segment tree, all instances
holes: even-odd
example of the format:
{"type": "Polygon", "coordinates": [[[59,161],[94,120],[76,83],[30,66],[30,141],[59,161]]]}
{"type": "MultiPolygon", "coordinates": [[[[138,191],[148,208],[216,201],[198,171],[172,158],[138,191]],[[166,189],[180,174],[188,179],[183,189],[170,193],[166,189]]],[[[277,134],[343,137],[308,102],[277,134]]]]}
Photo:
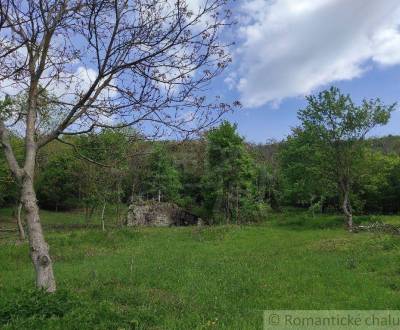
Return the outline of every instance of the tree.
{"type": "Polygon", "coordinates": [[[85,0],[0,0],[0,80],[1,92],[19,91],[26,94],[26,102],[20,107],[10,105],[2,109],[0,119],[0,140],[9,168],[21,187],[21,198],[26,214],[31,259],[35,270],[37,287],[52,292],[57,289],[49,249],[42,230],[34,185],[37,152],[44,146],[54,140],[99,129],[142,125],[147,135],[157,136],[173,131],[186,135],[197,132],[216,122],[231,107],[220,102],[208,102],[202,94],[208,82],[221,72],[231,60],[225,50],[227,45],[220,42],[220,30],[229,23],[230,12],[226,8],[227,0],[211,0],[192,10],[186,1],[140,0],[132,1],[85,0]],[[25,153],[23,161],[18,163],[10,141],[10,134],[13,130],[23,134],[25,153]],[[46,100],[45,112],[41,104],[42,99],[46,100]]]}
{"type": "Polygon", "coordinates": [[[319,140],[314,131],[295,128],[292,133],[282,145],[279,151],[279,157],[280,167],[282,174],[285,198],[293,205],[306,205],[312,207],[314,202],[322,204],[325,199],[334,196],[336,183],[334,178],[326,173],[322,164],[324,150],[320,146],[317,142],[319,140]]]}
{"type": "Polygon", "coordinates": [[[37,195],[40,207],[47,209],[52,209],[56,211],[70,209],[77,204],[77,195],[78,187],[75,180],[73,180],[74,171],[74,167],[76,167],[76,158],[70,148],[61,145],[57,143],[51,146],[48,154],[40,153],[38,161],[38,171],[35,187],[38,191],[37,195]]]}
{"type": "Polygon", "coordinates": [[[163,144],[157,144],[149,156],[146,176],[144,179],[144,185],[146,194],[151,198],[156,199],[160,202],[162,200],[177,202],[182,188],[178,172],[173,163],[172,159],[168,154],[167,150],[163,144]]]}
{"type": "Polygon", "coordinates": [[[358,106],[354,104],[349,95],[342,94],[338,88],[333,87],[314,96],[307,96],[308,106],[299,112],[298,116],[302,124],[302,129],[312,132],[315,137],[315,143],[318,147],[319,161],[324,171],[324,175],[334,177],[341,200],[341,207],[346,218],[349,231],[353,230],[353,223],[352,219],[353,213],[351,198],[352,188],[357,172],[357,166],[363,154],[364,145],[362,142],[369,131],[376,126],[386,124],[390,118],[391,113],[396,105],[383,105],[379,99],[365,100],[358,106]]]}
{"type": "Polygon", "coordinates": [[[255,169],[253,161],[246,149],[243,138],[238,135],[236,131],[236,126],[225,121],[217,128],[208,132],[207,136],[206,167],[204,181],[204,196],[206,207],[211,214],[217,212],[222,212],[225,219],[228,223],[232,220],[238,222],[242,219],[247,217],[256,207],[254,190],[255,174],[255,169]]]}
{"type": "Polygon", "coordinates": [[[277,150],[279,149],[280,143],[272,139],[263,144],[248,144],[250,149],[251,155],[254,160],[256,168],[256,178],[255,187],[257,198],[260,203],[268,203],[274,211],[281,212],[282,190],[282,182],[279,164],[279,160],[277,156],[277,150]]]}
{"type": "MultiPolygon", "coordinates": [[[[82,135],[74,141],[76,149],[76,155],[79,160],[76,165],[74,176],[79,185],[80,201],[83,202],[87,220],[91,217],[95,209],[101,205],[103,210],[103,215],[107,204],[115,204],[117,216],[119,219],[119,207],[123,194],[122,187],[125,183],[127,176],[128,160],[131,149],[131,134],[130,130],[124,129],[104,129],[99,132],[93,132],[89,134],[82,135]]],[[[104,215],[101,222],[104,223],[104,215]]]]}
{"type": "Polygon", "coordinates": [[[363,161],[363,172],[357,176],[357,193],[365,204],[364,209],[369,212],[390,213],[396,213],[400,211],[399,198],[400,200],[400,157],[397,155],[392,153],[386,155],[381,152],[372,150],[368,150],[365,154],[363,161]]]}
{"type": "Polygon", "coordinates": [[[194,140],[175,143],[172,144],[171,149],[173,153],[174,162],[177,167],[182,185],[180,204],[186,209],[196,214],[196,213],[201,212],[201,205],[203,201],[202,190],[202,179],[204,175],[205,160],[205,152],[206,144],[204,138],[194,140]]]}

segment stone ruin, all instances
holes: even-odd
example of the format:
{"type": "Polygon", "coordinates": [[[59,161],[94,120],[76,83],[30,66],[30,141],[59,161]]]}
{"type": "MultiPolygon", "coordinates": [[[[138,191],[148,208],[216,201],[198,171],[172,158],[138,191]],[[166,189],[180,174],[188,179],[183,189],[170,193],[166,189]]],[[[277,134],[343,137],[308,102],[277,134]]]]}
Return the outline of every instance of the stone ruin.
{"type": "Polygon", "coordinates": [[[171,203],[151,201],[136,201],[129,206],[125,226],[153,226],[160,227],[181,226],[202,225],[203,221],[195,215],[181,208],[175,204],[171,203]]]}

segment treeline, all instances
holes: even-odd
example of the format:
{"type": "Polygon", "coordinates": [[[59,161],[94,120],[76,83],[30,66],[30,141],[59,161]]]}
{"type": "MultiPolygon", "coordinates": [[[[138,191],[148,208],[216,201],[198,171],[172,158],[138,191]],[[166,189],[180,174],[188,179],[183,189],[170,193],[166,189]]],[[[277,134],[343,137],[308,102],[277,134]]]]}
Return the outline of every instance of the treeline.
{"type": "MultiPolygon", "coordinates": [[[[173,202],[206,219],[211,223],[241,223],[262,220],[271,208],[278,211],[287,206],[308,208],[311,213],[342,211],[351,222],[352,213],[395,213],[400,211],[400,137],[391,136],[377,139],[365,139],[366,133],[375,126],[387,123],[394,106],[384,106],[378,100],[366,101],[361,106],[355,106],[349,97],[334,88],[308,98],[308,108],[299,111],[300,124],[285,141],[257,145],[248,143],[237,133],[236,126],[226,122],[207,132],[200,139],[189,141],[147,141],[132,130],[104,130],[80,136],[64,139],[66,143],[55,141],[41,150],[38,156],[38,168],[35,181],[40,205],[44,209],[59,210],[84,209],[89,219],[94,210],[110,205],[121,205],[137,200],[155,200],[173,202]]],[[[0,163],[0,205],[14,205],[18,203],[17,189],[2,157],[0,163]]],[[[22,154],[21,142],[17,137],[13,137],[14,148],[22,154]]]]}
{"type": "MultiPolygon", "coordinates": [[[[103,130],[99,132],[68,138],[66,144],[56,141],[43,148],[38,155],[38,168],[35,182],[38,200],[41,208],[52,210],[61,210],[84,209],[88,218],[98,209],[106,205],[117,205],[126,204],[136,200],[155,200],[175,203],[205,218],[210,222],[246,222],[263,217],[269,201],[266,164],[255,157],[255,149],[246,144],[236,131],[236,126],[224,121],[219,127],[208,132],[200,139],[193,141],[162,141],[152,142],[144,140],[141,136],[130,130],[103,130]]],[[[3,157],[0,164],[1,178],[0,201],[2,205],[18,204],[18,199],[16,185],[8,171],[3,157]]],[[[19,138],[13,137],[14,149],[23,152],[18,146],[19,138]]]]}

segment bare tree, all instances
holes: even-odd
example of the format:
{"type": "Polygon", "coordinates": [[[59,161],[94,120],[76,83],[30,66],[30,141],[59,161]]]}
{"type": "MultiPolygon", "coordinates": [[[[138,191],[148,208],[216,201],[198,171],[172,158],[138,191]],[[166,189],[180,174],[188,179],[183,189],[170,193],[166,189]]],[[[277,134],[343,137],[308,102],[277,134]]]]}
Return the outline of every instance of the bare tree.
{"type": "Polygon", "coordinates": [[[231,60],[225,49],[228,45],[221,42],[221,30],[230,23],[230,12],[226,6],[228,0],[204,0],[201,6],[193,8],[184,0],[0,0],[0,92],[7,94],[26,93],[26,102],[21,106],[11,105],[0,113],[0,133],[1,145],[12,173],[21,186],[21,199],[26,215],[31,257],[36,273],[36,286],[51,292],[56,290],[51,257],[42,230],[34,185],[36,158],[39,149],[53,140],[104,128],[134,126],[148,135],[177,134],[187,136],[213,124],[231,107],[217,100],[207,101],[203,93],[209,82],[221,72],[231,60]],[[23,136],[25,143],[25,158],[20,164],[17,160],[9,138],[11,132],[23,136]]]}

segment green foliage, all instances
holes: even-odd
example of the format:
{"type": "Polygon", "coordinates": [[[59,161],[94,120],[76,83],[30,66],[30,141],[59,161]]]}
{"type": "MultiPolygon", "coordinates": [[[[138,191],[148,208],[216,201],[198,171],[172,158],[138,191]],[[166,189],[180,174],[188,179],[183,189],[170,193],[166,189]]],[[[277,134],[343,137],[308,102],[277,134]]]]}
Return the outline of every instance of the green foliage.
{"type": "Polygon", "coordinates": [[[45,169],[43,169],[38,177],[36,186],[38,193],[37,193],[39,202],[41,206],[47,209],[64,210],[70,209],[78,204],[78,189],[77,182],[74,178],[76,160],[71,149],[63,148],[63,152],[57,152],[48,156],[45,169]]]}
{"type": "Polygon", "coordinates": [[[254,163],[247,150],[244,141],[236,132],[236,126],[232,125],[228,122],[224,122],[216,129],[210,131],[207,135],[206,170],[204,181],[204,196],[206,208],[211,216],[214,216],[214,221],[218,214],[223,214],[225,221],[229,222],[233,220],[237,222],[243,221],[255,221],[254,216],[259,209],[255,194],[255,183],[256,175],[254,163]]]}
{"type": "Polygon", "coordinates": [[[17,186],[15,181],[9,170],[8,166],[5,159],[4,155],[0,153],[0,207],[9,204],[13,204],[16,202],[18,194],[17,191],[17,186]]]}
{"type": "Polygon", "coordinates": [[[201,139],[193,141],[188,141],[177,143],[169,143],[170,154],[172,154],[174,162],[179,173],[180,179],[182,186],[180,202],[180,205],[190,211],[196,214],[202,214],[203,190],[202,180],[204,176],[205,168],[205,155],[206,143],[204,139],[201,139]]]}
{"type": "Polygon", "coordinates": [[[127,198],[126,193],[128,184],[128,175],[129,141],[127,132],[116,130],[105,129],[99,132],[79,137],[76,143],[79,154],[77,154],[78,161],[75,167],[74,181],[79,183],[79,189],[80,199],[88,214],[89,218],[94,211],[99,205],[109,204],[120,204],[122,200],[127,198]]]}
{"type": "MultiPolygon", "coordinates": [[[[17,201],[18,197],[18,188],[14,179],[8,167],[7,161],[0,143],[0,207],[9,204],[13,204],[17,201]]],[[[4,99],[0,100],[0,118],[4,121],[10,119],[12,108],[15,107],[15,100],[9,96],[7,94],[4,99]]],[[[21,158],[23,149],[22,151],[21,147],[20,142],[15,136],[11,135],[10,138],[12,146],[15,151],[16,157],[18,161],[21,158]]]]}
{"type": "Polygon", "coordinates": [[[265,203],[269,203],[272,209],[276,211],[281,211],[282,191],[282,178],[279,167],[278,170],[274,163],[269,163],[266,161],[256,161],[256,178],[255,187],[257,199],[260,204],[265,203]]]}
{"type": "Polygon", "coordinates": [[[125,156],[127,151],[127,146],[130,144],[129,137],[133,132],[123,130],[111,129],[104,129],[99,132],[94,132],[87,135],[82,135],[78,137],[76,143],[81,155],[85,156],[89,159],[104,165],[112,165],[116,167],[125,167],[127,160],[125,156]]]}
{"type": "Polygon", "coordinates": [[[94,209],[104,203],[115,204],[121,203],[127,192],[128,164],[129,141],[124,131],[103,130],[100,132],[69,139],[68,143],[74,144],[76,148],[56,142],[50,144],[40,151],[38,159],[37,185],[39,204],[46,209],[70,209],[83,207],[93,214],[94,209]]]}
{"type": "MultiPolygon", "coordinates": [[[[214,222],[239,221],[253,221],[266,216],[270,208],[279,212],[283,205],[309,207],[311,213],[337,211],[338,205],[344,194],[341,186],[348,185],[352,208],[358,212],[398,212],[400,193],[399,139],[395,137],[363,140],[366,132],[375,125],[385,123],[394,106],[382,106],[378,100],[366,101],[359,106],[354,105],[350,98],[334,88],[319,95],[309,97],[309,106],[298,114],[303,126],[294,129],[286,141],[255,145],[246,143],[237,133],[235,126],[225,122],[219,127],[208,132],[202,139],[182,142],[170,141],[149,142],[140,139],[140,135],[133,131],[104,129],[77,137],[63,137],[67,143],[75,145],[76,149],[56,141],[47,145],[39,152],[35,183],[40,206],[52,210],[85,208],[88,219],[106,204],[106,210],[112,205],[120,205],[138,197],[164,200],[176,202],[190,211],[214,222]]],[[[11,175],[3,153],[0,153],[0,205],[14,205],[18,199],[18,188],[11,175]]],[[[24,157],[23,141],[16,136],[10,136],[18,161],[24,157]]],[[[10,99],[4,109],[8,109],[24,100],[10,99]]],[[[45,116],[46,100],[42,105],[45,116]]]]}
{"type": "Polygon", "coordinates": [[[0,118],[4,121],[9,119],[11,115],[10,114],[12,110],[12,109],[15,105],[15,100],[14,100],[8,95],[6,95],[4,99],[0,100],[0,118]]]}
{"type": "MultiPolygon", "coordinates": [[[[18,186],[16,181],[8,167],[5,156],[2,150],[0,148],[0,206],[3,206],[15,204],[19,198],[18,186]]],[[[15,151],[17,160],[20,160],[23,154],[23,150],[21,142],[17,137],[11,135],[11,142],[12,146],[15,151]]]]}
{"type": "Polygon", "coordinates": [[[163,201],[173,201],[177,202],[179,200],[180,192],[182,188],[178,172],[174,165],[173,160],[169,155],[167,150],[163,144],[156,144],[154,147],[152,152],[149,157],[148,161],[147,172],[144,181],[145,193],[147,197],[154,199],[159,199],[163,201]]]}
{"type": "Polygon", "coordinates": [[[280,165],[283,179],[283,193],[287,202],[292,205],[312,205],[313,203],[333,196],[335,192],[336,186],[335,178],[327,173],[323,165],[324,159],[324,150],[317,142],[318,138],[313,130],[309,129],[295,129],[292,133],[282,145],[279,154],[280,165]]]}
{"type": "Polygon", "coordinates": [[[339,89],[335,87],[331,88],[320,93],[316,96],[312,95],[307,97],[308,105],[305,109],[299,111],[299,119],[301,120],[303,127],[315,130],[317,135],[326,146],[333,143],[344,142],[355,142],[363,139],[368,132],[377,125],[385,125],[390,118],[391,112],[394,112],[395,104],[387,106],[382,104],[379,99],[369,100],[364,100],[360,106],[356,106],[351,99],[350,95],[345,95],[341,93],[339,89]]]}
{"type": "Polygon", "coordinates": [[[365,153],[363,172],[358,176],[357,181],[356,192],[361,200],[363,201],[365,211],[371,212],[390,213],[395,213],[400,211],[400,206],[399,202],[400,198],[400,156],[393,154],[388,154],[386,155],[381,152],[371,150],[365,153]]]}
{"type": "MultiPolygon", "coordinates": [[[[384,106],[379,99],[371,100],[365,100],[358,106],[354,104],[349,95],[344,95],[336,88],[332,87],[328,90],[322,92],[315,96],[307,96],[308,106],[299,112],[298,116],[302,124],[301,131],[311,137],[309,147],[305,152],[311,152],[310,156],[311,167],[307,171],[312,173],[308,173],[306,177],[311,179],[305,184],[312,189],[307,195],[313,195],[318,185],[331,187],[324,178],[332,178],[331,183],[337,185],[339,197],[343,200],[342,206],[347,218],[356,204],[353,197],[353,203],[349,202],[353,195],[356,178],[362,171],[365,148],[365,143],[362,142],[369,131],[376,126],[387,124],[395,105],[384,106]]],[[[324,195],[320,191],[316,195],[324,195]]],[[[295,167],[297,162],[292,162],[295,167]]],[[[304,170],[306,166],[302,166],[304,170]]]]}

